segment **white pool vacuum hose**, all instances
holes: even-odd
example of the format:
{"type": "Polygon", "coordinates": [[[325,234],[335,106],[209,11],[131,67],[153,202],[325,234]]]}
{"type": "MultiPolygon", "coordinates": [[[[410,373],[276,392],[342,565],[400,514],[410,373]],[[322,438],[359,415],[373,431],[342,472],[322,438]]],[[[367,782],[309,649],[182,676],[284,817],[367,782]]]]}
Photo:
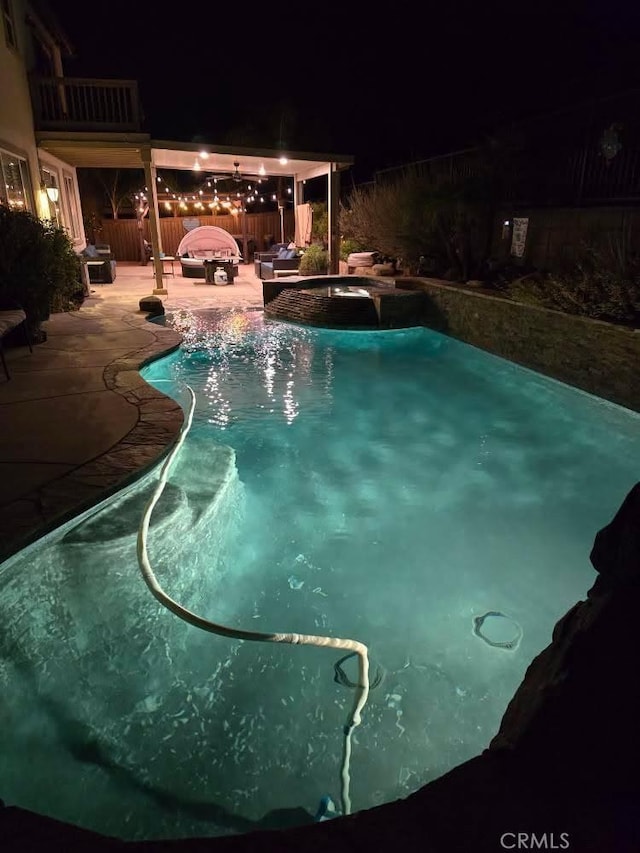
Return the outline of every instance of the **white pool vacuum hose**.
{"type": "Polygon", "coordinates": [[[341,789],[342,811],[344,815],[351,814],[350,785],[350,761],[352,748],[351,739],[353,731],[361,722],[362,711],[367,701],[370,687],[368,650],[366,645],[356,640],[292,633],[268,633],[240,630],[212,622],[186,609],[164,592],[153,571],[148,557],[147,540],[151,514],[165,487],[170,467],[181,447],[191,427],[196,401],[194,390],[187,386],[191,399],[188,415],[177,442],[162,466],[157,485],[145,508],[137,537],[137,552],[138,560],[145,582],[156,599],[178,617],[200,629],[223,636],[249,641],[310,645],[350,651],[358,655],[359,674],[354,705],[349,719],[344,729],[343,754],[341,773],[341,789]]]}

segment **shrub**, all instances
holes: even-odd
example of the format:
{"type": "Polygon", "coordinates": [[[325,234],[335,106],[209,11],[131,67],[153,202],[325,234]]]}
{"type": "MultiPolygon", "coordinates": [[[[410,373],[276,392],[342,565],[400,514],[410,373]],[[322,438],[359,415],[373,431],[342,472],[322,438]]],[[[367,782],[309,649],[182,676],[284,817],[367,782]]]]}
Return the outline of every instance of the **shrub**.
{"type": "Polygon", "coordinates": [[[573,264],[564,270],[514,281],[507,288],[508,295],[516,300],[569,313],[617,322],[636,323],[640,320],[640,256],[630,250],[629,234],[622,234],[603,240],[594,239],[580,247],[577,258],[573,264]]]}
{"type": "Polygon", "coordinates": [[[492,188],[489,173],[479,172],[477,176],[452,179],[423,172],[417,167],[409,167],[392,181],[354,189],[340,215],[340,231],[347,237],[355,239],[385,256],[402,260],[402,265],[417,269],[421,256],[432,260],[435,272],[447,272],[447,278],[466,280],[477,275],[486,249],[491,210],[492,188]]]}
{"type": "Polygon", "coordinates": [[[325,248],[328,244],[328,238],[329,228],[327,204],[323,202],[311,202],[312,215],[312,223],[311,238],[313,243],[320,242],[325,248]]]}
{"type": "Polygon", "coordinates": [[[65,231],[52,223],[42,222],[27,211],[14,211],[0,204],[0,293],[6,298],[16,301],[22,305],[27,315],[27,321],[32,330],[36,330],[41,322],[47,319],[51,311],[69,310],[81,297],[82,290],[79,260],[65,231]]]}
{"type": "Polygon", "coordinates": [[[300,261],[299,268],[300,275],[315,275],[326,274],[328,270],[328,252],[321,244],[313,244],[305,249],[300,261]]]}
{"type": "Polygon", "coordinates": [[[350,254],[362,251],[367,251],[366,246],[353,238],[342,238],[340,244],[340,259],[346,262],[350,254]]]}

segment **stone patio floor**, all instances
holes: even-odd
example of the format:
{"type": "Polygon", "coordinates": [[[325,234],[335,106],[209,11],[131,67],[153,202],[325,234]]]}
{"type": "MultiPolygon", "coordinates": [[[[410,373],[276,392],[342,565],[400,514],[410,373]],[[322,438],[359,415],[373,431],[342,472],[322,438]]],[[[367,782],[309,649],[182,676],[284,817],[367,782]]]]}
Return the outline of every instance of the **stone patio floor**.
{"type": "MultiPolygon", "coordinates": [[[[179,405],[141,379],[138,368],[161,353],[166,353],[178,347],[182,337],[174,330],[149,322],[139,308],[139,299],[152,293],[154,285],[151,266],[118,263],[116,282],[105,285],[91,284],[91,293],[77,312],[55,314],[42,325],[49,337],[30,352],[26,346],[5,349],[11,380],[0,375],[0,562],[60,524],[103,500],[159,461],[178,436],[184,418],[179,405]]],[[[244,265],[232,286],[213,286],[177,275],[165,278],[168,295],[160,296],[166,310],[207,308],[240,309],[262,308],[262,286],[251,265],[244,265]]]]}

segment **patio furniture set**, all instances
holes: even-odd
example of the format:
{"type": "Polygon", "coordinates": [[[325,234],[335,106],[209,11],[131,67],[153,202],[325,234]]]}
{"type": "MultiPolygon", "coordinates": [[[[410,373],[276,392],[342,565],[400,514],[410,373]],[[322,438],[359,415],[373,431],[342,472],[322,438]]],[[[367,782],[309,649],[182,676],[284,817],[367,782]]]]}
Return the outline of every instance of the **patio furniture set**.
{"type": "MultiPolygon", "coordinates": [[[[202,279],[209,284],[231,284],[238,275],[239,265],[243,260],[238,242],[229,232],[216,226],[199,226],[186,233],[178,245],[175,255],[162,254],[158,259],[162,264],[163,275],[175,276],[174,263],[179,260],[182,275],[187,278],[202,279]]],[[[263,280],[298,274],[300,258],[294,246],[289,243],[276,243],[269,252],[254,252],[254,275],[263,280]]],[[[116,262],[107,245],[89,244],[80,254],[81,260],[86,268],[89,283],[112,283],[116,277],[116,262]]],[[[153,264],[157,260],[148,252],[149,259],[153,264]]]]}

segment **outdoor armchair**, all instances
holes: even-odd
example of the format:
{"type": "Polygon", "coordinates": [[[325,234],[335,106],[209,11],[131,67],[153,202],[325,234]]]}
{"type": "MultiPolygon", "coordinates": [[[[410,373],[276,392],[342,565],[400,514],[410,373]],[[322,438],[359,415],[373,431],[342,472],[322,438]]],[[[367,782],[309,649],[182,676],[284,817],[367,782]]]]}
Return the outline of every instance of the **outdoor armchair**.
{"type": "Polygon", "coordinates": [[[88,244],[80,254],[81,261],[86,267],[88,275],[88,279],[90,283],[112,283],[116,277],[116,260],[109,250],[109,247],[102,247],[99,249],[94,244],[88,244]]]}
{"type": "Polygon", "coordinates": [[[255,272],[256,276],[263,280],[273,279],[282,274],[291,274],[297,272],[300,262],[300,256],[295,248],[289,249],[285,247],[281,247],[276,253],[260,253],[261,259],[255,262],[255,272]],[[265,259],[265,255],[272,256],[265,259]]]}
{"type": "Polygon", "coordinates": [[[262,262],[260,276],[261,280],[267,280],[279,277],[281,275],[289,275],[298,273],[301,257],[295,257],[293,258],[276,258],[270,262],[262,262]]]}

